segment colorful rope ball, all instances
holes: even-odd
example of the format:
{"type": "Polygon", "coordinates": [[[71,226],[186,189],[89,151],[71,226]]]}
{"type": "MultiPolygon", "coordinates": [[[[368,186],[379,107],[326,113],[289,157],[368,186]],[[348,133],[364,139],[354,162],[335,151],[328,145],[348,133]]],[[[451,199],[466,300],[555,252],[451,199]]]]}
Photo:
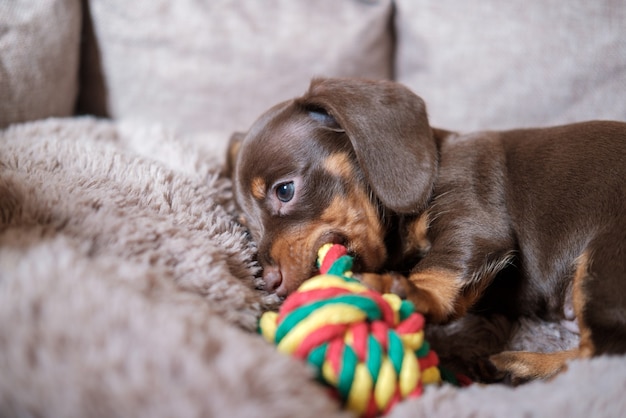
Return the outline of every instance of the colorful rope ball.
{"type": "Polygon", "coordinates": [[[266,312],[260,319],[259,330],[266,340],[276,345],[279,351],[303,360],[313,367],[319,380],[329,386],[345,407],[361,416],[370,417],[387,413],[399,400],[421,396],[425,385],[442,383],[442,372],[448,382],[457,383],[456,378],[438,367],[439,359],[424,338],[424,317],[416,312],[412,304],[392,294],[381,294],[371,290],[352,277],[352,257],[348,256],[345,247],[337,244],[326,244],[319,251],[318,263],[320,274],[304,282],[297,291],[286,299],[278,312],[266,312]]]}

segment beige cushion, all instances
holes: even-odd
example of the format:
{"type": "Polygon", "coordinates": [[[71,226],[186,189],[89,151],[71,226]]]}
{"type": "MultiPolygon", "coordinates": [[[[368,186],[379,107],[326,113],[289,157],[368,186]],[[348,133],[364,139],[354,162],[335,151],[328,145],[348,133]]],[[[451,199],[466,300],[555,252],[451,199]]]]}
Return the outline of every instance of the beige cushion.
{"type": "MultiPolygon", "coordinates": [[[[246,130],[260,113],[276,103],[304,92],[312,76],[357,76],[378,78],[391,77],[392,45],[390,26],[392,7],[390,0],[365,1],[361,0],[279,0],[239,2],[235,1],[155,0],[101,0],[90,4],[95,37],[100,55],[102,80],[105,86],[104,107],[93,100],[85,104],[87,109],[104,108],[110,117],[163,123],[186,132],[197,132],[207,129],[246,130]]],[[[87,90],[97,77],[81,87],[87,90]]]]}
{"type": "Polygon", "coordinates": [[[552,124],[597,118],[626,120],[626,8],[621,0],[555,0],[529,1],[523,0],[471,2],[440,0],[436,2],[420,0],[397,0],[398,36],[397,77],[426,99],[432,123],[446,128],[464,130],[552,124]]]}
{"type": "Polygon", "coordinates": [[[20,0],[0,1],[0,128],[13,123],[54,116],[68,116],[73,114],[77,91],[77,78],[81,24],[81,0],[50,0],[42,1],[20,0]]]}

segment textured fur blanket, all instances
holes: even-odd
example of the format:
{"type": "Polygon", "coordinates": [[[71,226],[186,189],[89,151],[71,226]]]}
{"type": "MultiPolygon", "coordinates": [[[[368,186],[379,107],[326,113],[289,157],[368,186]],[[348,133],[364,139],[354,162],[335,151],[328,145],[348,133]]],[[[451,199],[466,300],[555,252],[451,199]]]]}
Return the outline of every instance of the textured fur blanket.
{"type": "MultiPolygon", "coordinates": [[[[44,121],[14,126],[0,133],[0,416],[101,417],[185,417],[208,416],[336,417],[345,415],[311,378],[311,373],[301,363],[281,355],[255,335],[256,321],[263,310],[273,307],[277,301],[257,289],[253,249],[243,229],[235,223],[229,181],[219,176],[224,149],[206,144],[214,142],[178,138],[163,130],[82,118],[44,121]]],[[[403,402],[392,411],[391,417],[537,416],[604,417],[626,416],[626,356],[573,362],[567,371],[550,382],[536,382],[513,388],[502,385],[475,385],[464,390],[446,386],[429,388],[421,398],[403,402]]],[[[430,332],[442,356],[460,365],[486,346],[496,344],[504,328],[515,327],[513,347],[552,349],[575,344],[575,337],[557,324],[521,323],[512,325],[498,317],[486,324],[468,322],[430,332]],[[462,327],[472,338],[460,338],[456,332],[462,327]]]]}

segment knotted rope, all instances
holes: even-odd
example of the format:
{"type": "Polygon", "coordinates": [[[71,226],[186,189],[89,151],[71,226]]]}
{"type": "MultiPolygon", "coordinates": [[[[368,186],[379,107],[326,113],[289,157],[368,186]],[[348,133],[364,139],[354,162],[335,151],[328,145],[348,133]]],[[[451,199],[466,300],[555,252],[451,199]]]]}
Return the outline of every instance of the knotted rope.
{"type": "MultiPolygon", "coordinates": [[[[266,340],[277,345],[278,350],[306,361],[316,370],[320,380],[332,387],[347,408],[362,416],[370,417],[386,413],[401,399],[421,396],[424,385],[441,383],[442,375],[438,358],[424,338],[424,317],[416,312],[412,303],[392,294],[381,294],[371,290],[352,277],[352,257],[348,256],[345,246],[328,244],[320,248],[318,262],[321,274],[304,282],[297,291],[287,298],[278,312],[266,312],[262,317],[259,325],[260,331],[266,340]]],[[[444,372],[446,380],[458,383],[453,375],[444,372]]]]}

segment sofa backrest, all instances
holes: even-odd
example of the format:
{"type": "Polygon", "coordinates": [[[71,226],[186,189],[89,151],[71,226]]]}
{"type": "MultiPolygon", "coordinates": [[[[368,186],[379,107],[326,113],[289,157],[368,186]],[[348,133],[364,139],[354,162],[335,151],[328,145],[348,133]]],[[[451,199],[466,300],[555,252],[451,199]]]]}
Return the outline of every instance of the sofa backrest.
{"type": "Polygon", "coordinates": [[[626,121],[626,6],[623,0],[539,0],[491,0],[478,2],[449,0],[396,0],[397,31],[396,78],[421,95],[427,104],[432,124],[449,129],[464,131],[550,125],[592,119],[614,119],[626,121]]]}
{"type": "Polygon", "coordinates": [[[87,67],[81,90],[88,91],[102,84],[106,86],[104,97],[93,97],[81,101],[82,110],[103,109],[112,117],[164,123],[182,131],[193,133],[208,129],[229,130],[246,130],[260,113],[277,103],[303,93],[314,76],[334,76],[380,78],[392,78],[392,60],[393,46],[390,25],[392,13],[392,0],[365,1],[361,0],[282,0],[248,1],[216,0],[207,1],[187,0],[101,0],[89,2],[88,16],[93,26],[92,48],[97,50],[97,56],[84,63],[87,67]]]}
{"type": "Polygon", "coordinates": [[[0,126],[52,116],[69,116],[77,112],[167,126],[184,133],[246,130],[261,112],[281,101],[304,93],[312,76],[396,78],[425,99],[433,125],[463,131],[557,124],[596,118],[626,120],[626,11],[622,0],[569,0],[460,2],[452,0],[273,0],[260,1],[214,0],[50,0],[44,1],[15,0],[0,2],[0,126]]]}
{"type": "Polygon", "coordinates": [[[73,114],[78,88],[79,47],[81,28],[81,9],[80,0],[50,0],[42,1],[20,0],[0,1],[0,128],[16,123],[54,116],[69,116],[73,114]]]}

